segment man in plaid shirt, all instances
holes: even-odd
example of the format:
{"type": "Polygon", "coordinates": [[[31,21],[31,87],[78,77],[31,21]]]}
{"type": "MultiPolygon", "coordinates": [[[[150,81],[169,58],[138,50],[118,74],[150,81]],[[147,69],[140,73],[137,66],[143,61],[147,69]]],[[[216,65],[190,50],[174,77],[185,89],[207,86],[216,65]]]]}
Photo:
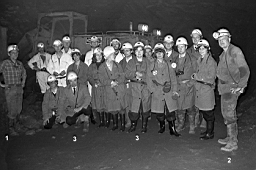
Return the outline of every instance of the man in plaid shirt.
{"type": "Polygon", "coordinates": [[[0,73],[3,73],[5,84],[0,84],[1,87],[5,88],[5,93],[8,111],[7,115],[9,119],[10,134],[13,135],[18,135],[17,130],[17,117],[20,113],[22,109],[23,93],[23,88],[25,85],[26,75],[26,71],[22,63],[23,62],[17,61],[19,50],[17,45],[9,45],[7,51],[10,58],[5,60],[1,63],[0,64],[0,73]]]}

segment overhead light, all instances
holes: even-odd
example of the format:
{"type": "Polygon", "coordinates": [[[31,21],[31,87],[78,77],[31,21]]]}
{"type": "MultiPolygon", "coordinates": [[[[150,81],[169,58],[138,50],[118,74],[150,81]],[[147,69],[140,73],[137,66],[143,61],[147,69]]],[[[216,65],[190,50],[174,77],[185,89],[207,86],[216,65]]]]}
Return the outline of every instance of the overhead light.
{"type": "Polygon", "coordinates": [[[139,24],[138,26],[138,30],[142,32],[148,32],[148,25],[144,24],[139,24]]]}
{"type": "Polygon", "coordinates": [[[156,36],[161,36],[161,30],[155,29],[153,31],[153,35],[156,36]]]}

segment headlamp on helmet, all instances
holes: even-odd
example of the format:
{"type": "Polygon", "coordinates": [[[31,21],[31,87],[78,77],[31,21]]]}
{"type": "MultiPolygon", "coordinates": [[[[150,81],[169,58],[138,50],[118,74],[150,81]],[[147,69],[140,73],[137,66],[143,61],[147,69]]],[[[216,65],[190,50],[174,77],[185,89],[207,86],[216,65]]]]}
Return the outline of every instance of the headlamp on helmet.
{"type": "Polygon", "coordinates": [[[174,40],[172,36],[171,35],[167,35],[166,37],[165,35],[164,42],[169,43],[174,42],[174,40]]]}
{"type": "Polygon", "coordinates": [[[57,80],[55,76],[53,75],[49,75],[47,79],[48,84],[49,83],[54,82],[57,80]]]}
{"type": "Polygon", "coordinates": [[[154,47],[154,51],[153,49],[154,53],[160,52],[163,52],[165,55],[166,51],[164,45],[161,43],[157,43],[154,47]]]}
{"type": "Polygon", "coordinates": [[[53,43],[53,46],[61,46],[62,44],[63,43],[59,40],[55,40],[53,43]]]}
{"type": "Polygon", "coordinates": [[[7,49],[7,52],[10,53],[12,51],[19,51],[18,46],[16,45],[9,45],[7,49]]]}
{"type": "Polygon", "coordinates": [[[217,40],[221,37],[224,36],[228,36],[230,39],[231,35],[230,33],[227,29],[223,29],[223,28],[219,30],[218,31],[213,33],[213,38],[217,40]]]}
{"type": "Polygon", "coordinates": [[[203,32],[199,29],[194,29],[191,34],[190,36],[191,36],[192,38],[193,34],[198,34],[201,38],[203,36],[202,33],[203,32]]]}
{"type": "Polygon", "coordinates": [[[38,43],[37,46],[39,48],[44,48],[44,43],[38,43]]]}
{"type": "Polygon", "coordinates": [[[200,47],[203,46],[208,50],[210,50],[210,46],[208,41],[204,39],[202,39],[198,42],[197,47],[197,49],[198,51],[200,47]]]}
{"type": "Polygon", "coordinates": [[[181,37],[177,39],[176,42],[176,46],[181,45],[188,45],[188,43],[186,39],[187,38],[181,37]]]}
{"type": "Polygon", "coordinates": [[[68,73],[67,80],[72,80],[70,81],[75,80],[78,78],[78,77],[76,73],[72,71],[68,73]]]}
{"type": "Polygon", "coordinates": [[[98,47],[94,49],[93,54],[102,54],[103,52],[101,48],[99,47],[98,47]]]}
{"type": "Polygon", "coordinates": [[[71,40],[69,36],[64,36],[62,40],[64,42],[70,42],[71,40]]]}

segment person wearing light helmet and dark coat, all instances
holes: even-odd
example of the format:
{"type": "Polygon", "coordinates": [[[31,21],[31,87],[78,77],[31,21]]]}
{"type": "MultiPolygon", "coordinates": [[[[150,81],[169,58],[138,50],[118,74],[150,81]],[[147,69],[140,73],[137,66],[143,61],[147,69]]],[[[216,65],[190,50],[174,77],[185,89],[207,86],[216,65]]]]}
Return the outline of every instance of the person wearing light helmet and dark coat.
{"type": "Polygon", "coordinates": [[[61,122],[60,123],[64,122],[63,127],[66,128],[74,124],[77,124],[78,128],[81,123],[84,123],[83,131],[88,133],[89,129],[89,125],[88,118],[92,113],[90,104],[91,100],[87,86],[84,84],[79,84],[77,80],[78,78],[77,74],[74,72],[69,72],[67,78],[69,82],[67,87],[64,89],[62,97],[60,100],[60,118],[61,122]]]}
{"type": "MultiPolygon", "coordinates": [[[[199,29],[194,29],[190,35],[192,39],[193,45],[187,49],[187,51],[189,54],[191,56],[195,58],[196,58],[196,60],[201,57],[200,53],[197,50],[197,45],[198,43],[203,37],[202,31],[199,29]]],[[[204,119],[202,114],[199,113],[199,109],[196,107],[195,108],[196,113],[195,120],[195,126],[197,127],[199,124],[201,128],[206,128],[206,123],[205,119],[204,119]]]]}
{"type": "Polygon", "coordinates": [[[67,69],[73,62],[73,61],[70,55],[61,51],[62,47],[62,42],[59,40],[55,40],[53,44],[55,50],[55,54],[52,55],[48,65],[47,68],[48,72],[53,75],[55,76],[58,81],[58,86],[62,86],[65,87],[67,86],[66,81],[67,69]]]}
{"type": "Polygon", "coordinates": [[[108,121],[105,118],[107,117],[106,109],[104,101],[104,88],[100,80],[99,72],[99,68],[101,64],[105,61],[103,56],[103,52],[101,48],[99,47],[98,47],[94,49],[94,52],[91,65],[89,67],[89,81],[92,86],[92,106],[93,112],[97,112],[99,115],[100,122],[99,127],[105,127],[105,124],[108,124],[104,121],[108,121]]]}
{"type": "Polygon", "coordinates": [[[31,69],[36,71],[36,75],[37,81],[39,84],[41,91],[42,94],[44,94],[49,87],[47,83],[47,79],[49,75],[49,74],[46,68],[47,68],[49,62],[51,58],[51,55],[46,52],[45,52],[44,48],[45,48],[43,43],[38,43],[37,48],[38,46],[38,53],[34,56],[28,61],[28,65],[31,69]]]}
{"type": "Polygon", "coordinates": [[[69,36],[64,36],[62,39],[63,49],[61,51],[65,54],[69,54],[71,57],[72,49],[70,47],[71,44],[71,40],[69,36]]]}
{"type": "Polygon", "coordinates": [[[116,39],[112,39],[111,43],[110,41],[110,46],[112,46],[115,50],[115,62],[119,63],[124,57],[121,52],[120,50],[122,46],[120,41],[119,40],[115,38],[116,39]]]}
{"type": "Polygon", "coordinates": [[[164,60],[166,52],[164,45],[160,43],[157,43],[154,48],[154,55],[156,56],[156,60],[150,64],[148,71],[149,80],[148,84],[151,94],[152,92],[151,112],[157,114],[157,119],[160,124],[160,129],[157,133],[163,133],[165,130],[165,120],[166,118],[169,124],[170,135],[181,136],[176,131],[175,125],[175,121],[176,117],[175,112],[178,109],[177,104],[177,99],[176,101],[178,95],[177,90],[177,81],[175,72],[171,66],[170,60],[164,60]]]}
{"type": "Polygon", "coordinates": [[[147,125],[148,119],[150,115],[151,101],[151,92],[150,92],[147,84],[148,80],[148,76],[147,71],[149,67],[149,61],[148,59],[144,57],[144,44],[141,42],[136,42],[134,45],[134,51],[135,55],[128,63],[126,67],[125,74],[126,79],[130,80],[130,85],[132,92],[132,100],[131,107],[129,112],[129,116],[131,121],[131,126],[128,132],[132,132],[136,130],[137,122],[140,116],[141,113],[142,116],[142,128],[141,132],[146,134],[147,130],[147,125]]]}
{"type": "Polygon", "coordinates": [[[43,123],[45,129],[51,129],[55,123],[56,122],[58,122],[60,115],[59,111],[61,111],[60,106],[60,100],[62,97],[64,89],[64,87],[58,86],[58,82],[55,76],[53,75],[49,75],[47,79],[47,82],[50,88],[47,90],[44,96],[42,104],[43,123]]]}
{"type": "Polygon", "coordinates": [[[9,58],[5,60],[0,63],[0,71],[3,75],[5,84],[2,84],[0,81],[0,86],[5,89],[5,94],[8,112],[7,116],[9,119],[9,123],[10,135],[14,135],[12,136],[18,135],[17,130],[18,132],[18,117],[21,112],[22,108],[23,98],[23,89],[25,86],[26,78],[27,76],[26,71],[22,63],[23,62],[21,62],[17,60],[19,52],[18,46],[16,45],[9,45],[7,49],[7,51],[9,58]]]}
{"type": "Polygon", "coordinates": [[[206,131],[202,133],[200,139],[203,140],[212,139],[214,136],[214,123],[215,119],[214,115],[215,97],[214,91],[215,87],[216,72],[217,64],[216,62],[211,55],[210,48],[210,46],[207,40],[203,39],[201,39],[197,44],[197,51],[198,49],[200,55],[202,56],[197,59],[197,65],[198,65],[196,73],[193,74],[191,78],[195,80],[195,105],[199,110],[200,114],[202,114],[204,119],[206,120],[206,131]]]}
{"type": "Polygon", "coordinates": [[[179,132],[184,129],[185,120],[185,116],[187,112],[189,120],[190,127],[189,134],[195,134],[195,112],[194,105],[195,101],[194,94],[195,96],[194,87],[194,80],[192,80],[191,75],[196,72],[197,65],[196,62],[195,58],[191,56],[186,52],[187,46],[188,45],[187,40],[183,37],[181,37],[177,39],[176,44],[179,54],[179,55],[175,57],[172,61],[172,66],[176,73],[178,85],[178,91],[179,96],[177,100],[178,102],[178,108],[177,113],[178,123],[177,132],[179,132]]]}
{"type": "Polygon", "coordinates": [[[174,57],[178,56],[178,54],[173,48],[174,43],[174,39],[173,39],[172,35],[166,35],[164,38],[163,44],[166,50],[165,60],[168,61],[172,61],[174,57]]]}
{"type": "Polygon", "coordinates": [[[224,139],[219,139],[218,142],[227,146],[221,147],[221,150],[230,152],[238,149],[238,138],[237,140],[238,132],[237,118],[236,111],[237,101],[241,93],[243,93],[244,89],[247,85],[250,73],[250,71],[242,51],[240,48],[232,44],[231,43],[231,36],[230,32],[226,29],[221,29],[213,33],[213,37],[218,40],[219,46],[224,50],[219,57],[219,61],[217,69],[218,85],[218,90],[221,97],[221,109],[224,120],[224,122],[227,127],[227,137],[224,139]]]}
{"type": "Polygon", "coordinates": [[[122,128],[124,128],[125,114],[125,108],[126,108],[124,99],[125,87],[124,81],[125,81],[123,70],[120,64],[115,62],[114,60],[115,56],[115,51],[113,47],[112,46],[108,46],[103,49],[104,56],[106,60],[103,64],[100,65],[99,70],[99,75],[100,81],[104,87],[104,102],[106,107],[106,111],[108,115],[107,120],[108,118],[108,124],[106,125],[108,128],[110,121],[110,115],[112,115],[113,123],[112,131],[118,129],[118,115],[120,114],[121,118],[121,122],[122,128]]]}
{"type": "MultiPolygon", "coordinates": [[[[129,114],[130,109],[131,105],[132,95],[131,95],[132,93],[130,85],[130,80],[129,80],[125,78],[125,94],[124,99],[125,97],[126,106],[127,106],[125,110],[125,118],[126,122],[125,127],[127,128],[131,126],[131,122],[128,114],[129,114]]],[[[124,55],[125,56],[119,63],[122,67],[122,68],[125,73],[126,67],[129,61],[133,58],[133,53],[132,55],[133,49],[133,45],[127,42],[122,45],[122,52],[124,55]]],[[[122,128],[121,130],[123,130],[122,128]]]]}

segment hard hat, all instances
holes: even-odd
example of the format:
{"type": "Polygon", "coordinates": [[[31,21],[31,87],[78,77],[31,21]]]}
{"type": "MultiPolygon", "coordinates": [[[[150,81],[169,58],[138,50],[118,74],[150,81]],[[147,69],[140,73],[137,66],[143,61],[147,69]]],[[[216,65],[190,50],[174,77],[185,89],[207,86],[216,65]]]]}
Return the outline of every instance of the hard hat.
{"type": "Polygon", "coordinates": [[[186,39],[187,38],[181,37],[179,37],[176,41],[176,46],[179,45],[188,45],[188,43],[186,39]]]}
{"type": "Polygon", "coordinates": [[[79,49],[72,49],[71,52],[71,54],[78,53],[81,55],[81,53],[79,49]]]}
{"type": "Polygon", "coordinates": [[[67,80],[73,80],[77,79],[78,76],[77,75],[75,72],[72,71],[68,73],[67,80]]]}
{"type": "Polygon", "coordinates": [[[44,44],[42,43],[38,43],[37,46],[39,48],[44,48],[44,44]]]}
{"type": "Polygon", "coordinates": [[[98,47],[94,49],[93,54],[100,53],[101,55],[103,51],[102,50],[100,47],[98,47]]]}
{"type": "Polygon", "coordinates": [[[151,49],[152,51],[152,47],[149,45],[147,45],[143,48],[146,49],[151,49]]]}
{"type": "Polygon", "coordinates": [[[64,42],[70,42],[71,40],[69,36],[64,36],[62,40],[64,42]]]}
{"type": "Polygon", "coordinates": [[[61,46],[62,44],[63,43],[59,40],[55,40],[53,43],[53,46],[61,46]]]}
{"type": "Polygon", "coordinates": [[[167,35],[166,37],[165,35],[164,42],[165,42],[169,43],[174,42],[173,37],[171,35],[167,35]]]}
{"type": "Polygon", "coordinates": [[[111,43],[110,41],[110,46],[114,45],[112,44],[114,43],[118,43],[119,45],[120,46],[121,46],[121,42],[117,39],[115,38],[116,39],[112,39],[111,43]]]}
{"type": "Polygon", "coordinates": [[[92,36],[90,39],[91,42],[99,42],[99,38],[95,36],[92,36]]]}
{"type": "Polygon", "coordinates": [[[103,51],[103,53],[105,57],[106,58],[110,56],[110,55],[115,53],[115,49],[111,46],[106,46],[103,51]]]}
{"type": "Polygon", "coordinates": [[[161,43],[157,43],[154,47],[154,51],[153,49],[154,53],[155,53],[159,51],[164,52],[162,53],[166,53],[166,51],[164,45],[161,43]]]}
{"type": "Polygon", "coordinates": [[[198,42],[197,47],[198,48],[202,46],[204,46],[208,48],[209,50],[210,48],[210,46],[208,41],[204,39],[202,39],[198,42]]]}
{"type": "Polygon", "coordinates": [[[144,44],[141,42],[137,42],[134,44],[134,48],[139,47],[140,47],[144,48],[144,44]]]}
{"type": "Polygon", "coordinates": [[[8,53],[14,50],[16,51],[20,51],[19,50],[17,45],[9,45],[7,49],[8,53]]]}
{"type": "Polygon", "coordinates": [[[49,75],[47,79],[47,82],[53,82],[57,80],[55,76],[53,75],[49,75]]]}
{"type": "Polygon", "coordinates": [[[122,50],[127,49],[133,49],[132,45],[130,44],[132,43],[127,43],[129,42],[125,43],[122,45],[122,50]]]}
{"type": "Polygon", "coordinates": [[[217,40],[219,40],[217,39],[223,36],[226,36],[231,37],[231,36],[230,32],[226,29],[222,28],[223,29],[220,29],[216,32],[213,33],[213,38],[217,40]]]}
{"type": "Polygon", "coordinates": [[[199,36],[203,36],[201,30],[199,29],[194,29],[191,34],[190,36],[192,37],[193,34],[198,34],[199,36]]]}

